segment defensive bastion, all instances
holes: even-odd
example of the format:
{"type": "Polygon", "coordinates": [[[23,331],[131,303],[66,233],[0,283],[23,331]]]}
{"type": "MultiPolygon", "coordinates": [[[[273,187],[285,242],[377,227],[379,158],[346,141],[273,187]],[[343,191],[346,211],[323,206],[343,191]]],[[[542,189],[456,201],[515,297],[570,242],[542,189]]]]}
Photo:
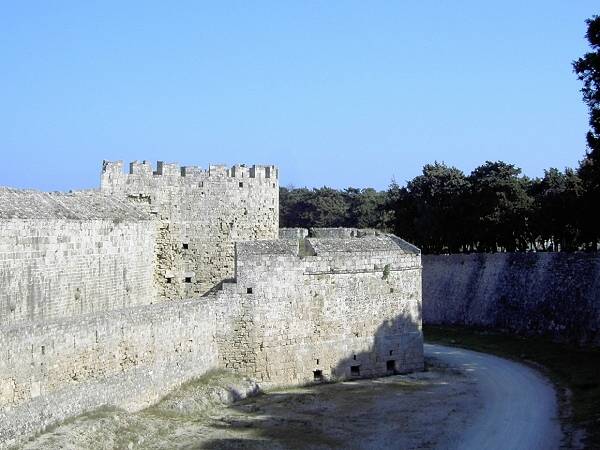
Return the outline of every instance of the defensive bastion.
{"type": "Polygon", "coordinates": [[[0,447],[14,444],[56,422],[106,404],[134,410],[150,405],[179,384],[213,369],[223,368],[247,375],[266,387],[412,371],[423,368],[421,321],[421,256],[418,249],[393,235],[349,229],[278,230],[278,169],[273,166],[210,166],[207,170],[159,163],[155,170],[147,163],[132,163],[127,174],[121,162],[104,162],[100,191],[49,193],[0,188],[0,447]]]}

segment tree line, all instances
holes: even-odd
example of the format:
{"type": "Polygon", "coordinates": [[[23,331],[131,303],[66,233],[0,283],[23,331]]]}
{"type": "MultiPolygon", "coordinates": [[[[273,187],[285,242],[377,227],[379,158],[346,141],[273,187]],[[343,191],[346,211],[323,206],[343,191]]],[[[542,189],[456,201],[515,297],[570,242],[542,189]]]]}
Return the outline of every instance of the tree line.
{"type": "Polygon", "coordinates": [[[376,228],[392,232],[410,241],[428,253],[519,251],[598,251],[600,231],[600,17],[596,16],[587,21],[587,38],[593,50],[572,63],[575,73],[583,83],[582,94],[589,111],[590,130],[587,135],[587,150],[577,169],[547,169],[542,178],[530,178],[523,175],[518,167],[502,161],[487,161],[467,175],[458,169],[439,162],[425,165],[421,174],[401,186],[393,181],[386,191],[350,188],[339,190],[326,187],[313,189],[288,187],[280,189],[280,227],[347,227],[376,228]]]}
{"type": "Polygon", "coordinates": [[[587,218],[585,207],[584,183],[576,171],[569,169],[562,171],[553,168],[546,171],[543,178],[532,179],[521,175],[521,170],[510,163],[488,161],[466,176],[461,170],[438,162],[425,166],[422,173],[401,187],[394,181],[386,191],[350,188],[339,190],[326,187],[311,189],[280,188],[280,223],[282,227],[345,227],[376,228],[394,233],[420,247],[425,253],[564,250],[595,249],[597,237],[587,218]]]}

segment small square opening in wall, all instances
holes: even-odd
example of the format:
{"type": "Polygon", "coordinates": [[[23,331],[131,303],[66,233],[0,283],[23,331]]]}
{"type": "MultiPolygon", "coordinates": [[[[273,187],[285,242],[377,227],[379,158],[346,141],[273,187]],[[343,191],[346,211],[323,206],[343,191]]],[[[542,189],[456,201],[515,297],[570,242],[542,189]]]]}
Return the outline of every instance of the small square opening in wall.
{"type": "Polygon", "coordinates": [[[239,187],[242,188],[244,184],[242,183],[244,182],[239,182],[239,187]]]}
{"type": "Polygon", "coordinates": [[[183,243],[182,246],[183,249],[187,249],[189,248],[189,244],[187,243],[183,243]]]}
{"type": "Polygon", "coordinates": [[[386,370],[388,374],[392,374],[395,373],[395,360],[388,360],[386,363],[386,370]]]}
{"type": "Polygon", "coordinates": [[[249,294],[252,294],[253,292],[253,288],[249,287],[248,287],[246,291],[248,295],[249,294]]]}
{"type": "Polygon", "coordinates": [[[360,365],[353,365],[352,367],[351,365],[350,372],[351,376],[355,377],[360,376],[360,365]]]}
{"type": "Polygon", "coordinates": [[[393,355],[393,350],[389,350],[389,354],[390,356],[393,355]]]}
{"type": "Polygon", "coordinates": [[[192,278],[190,277],[185,277],[184,279],[185,283],[190,283],[192,282],[192,278]]]}
{"type": "Polygon", "coordinates": [[[172,279],[171,277],[167,277],[166,279],[166,283],[168,284],[172,284],[172,279]]]}
{"type": "Polygon", "coordinates": [[[319,382],[323,381],[323,375],[322,370],[317,370],[313,371],[313,378],[315,382],[319,382]]]}

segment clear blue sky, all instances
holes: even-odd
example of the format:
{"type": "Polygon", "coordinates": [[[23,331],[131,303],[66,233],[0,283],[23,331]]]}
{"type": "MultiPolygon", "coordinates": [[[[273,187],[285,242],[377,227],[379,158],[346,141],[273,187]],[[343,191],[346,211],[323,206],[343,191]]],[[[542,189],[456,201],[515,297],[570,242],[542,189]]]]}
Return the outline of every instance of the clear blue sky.
{"type": "Polygon", "coordinates": [[[584,19],[600,12],[597,0],[526,1],[388,2],[340,1],[174,2],[156,1],[48,2],[0,1],[0,185],[55,190],[98,186],[101,159],[174,161],[206,167],[210,163],[274,163],[281,167],[281,185],[385,188],[393,177],[401,183],[419,174],[423,165],[438,159],[468,172],[484,161],[501,159],[519,165],[528,176],[540,176],[545,168],[575,166],[584,153],[587,115],[570,62],[587,51],[584,19]]]}

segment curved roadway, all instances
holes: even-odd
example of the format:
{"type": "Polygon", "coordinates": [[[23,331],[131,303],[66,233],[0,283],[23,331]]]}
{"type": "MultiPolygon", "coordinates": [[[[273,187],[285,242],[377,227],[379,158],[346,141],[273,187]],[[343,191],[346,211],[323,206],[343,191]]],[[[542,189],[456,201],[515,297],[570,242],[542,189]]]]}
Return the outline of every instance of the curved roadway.
{"type": "Polygon", "coordinates": [[[426,355],[466,372],[467,376],[473,380],[483,405],[483,409],[476,412],[458,442],[449,442],[447,447],[465,450],[534,450],[538,449],[550,450],[559,448],[562,435],[557,415],[558,411],[555,392],[550,383],[534,370],[524,365],[487,354],[457,348],[426,344],[425,349],[426,355]]]}

